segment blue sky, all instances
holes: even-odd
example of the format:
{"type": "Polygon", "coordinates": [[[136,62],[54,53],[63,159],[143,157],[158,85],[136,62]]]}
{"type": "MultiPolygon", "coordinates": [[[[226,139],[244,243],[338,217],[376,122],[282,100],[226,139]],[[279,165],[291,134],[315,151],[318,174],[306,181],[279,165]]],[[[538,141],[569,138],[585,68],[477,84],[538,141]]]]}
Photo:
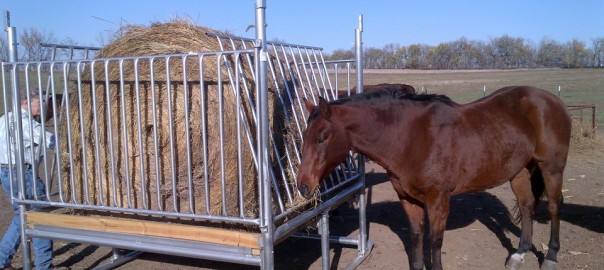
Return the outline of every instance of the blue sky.
{"type": "MultiPolygon", "coordinates": [[[[439,0],[412,1],[406,0],[325,0],[287,1],[267,0],[266,20],[268,25],[267,36],[269,40],[277,39],[293,43],[323,47],[328,53],[336,49],[347,49],[351,47],[359,13],[364,15],[364,46],[381,48],[390,42],[405,45],[420,43],[434,45],[463,37],[484,41],[507,34],[511,36],[529,39],[537,45],[543,37],[563,42],[579,39],[591,47],[591,38],[604,37],[604,0],[459,0],[455,1],[439,0]]],[[[255,22],[255,0],[186,0],[101,0],[91,1],[59,0],[54,1],[32,0],[1,0],[0,11],[9,10],[11,14],[11,25],[17,28],[17,32],[32,26],[43,32],[52,32],[58,42],[68,37],[85,46],[99,46],[99,36],[116,30],[121,22],[146,25],[152,22],[161,22],[177,17],[189,17],[197,24],[220,30],[227,30],[239,36],[254,37],[254,31],[245,32],[246,27],[255,22]]]]}

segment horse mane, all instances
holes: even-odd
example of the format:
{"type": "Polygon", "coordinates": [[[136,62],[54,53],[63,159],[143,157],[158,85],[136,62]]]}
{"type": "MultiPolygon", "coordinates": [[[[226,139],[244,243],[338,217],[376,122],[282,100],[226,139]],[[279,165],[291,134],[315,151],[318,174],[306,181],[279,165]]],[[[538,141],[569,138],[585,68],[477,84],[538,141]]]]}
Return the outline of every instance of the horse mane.
{"type": "Polygon", "coordinates": [[[433,94],[426,94],[408,93],[404,91],[397,89],[388,89],[384,90],[381,90],[366,92],[359,94],[349,96],[332,101],[329,103],[332,104],[337,105],[349,103],[355,103],[381,99],[404,99],[414,101],[423,101],[440,102],[449,105],[453,104],[453,102],[450,98],[445,95],[433,94]]]}
{"type": "MultiPolygon", "coordinates": [[[[374,100],[378,100],[382,99],[386,100],[393,99],[395,100],[400,99],[404,99],[414,101],[422,101],[439,102],[448,105],[452,105],[454,102],[450,98],[445,95],[431,94],[427,94],[407,93],[406,91],[399,89],[387,89],[381,90],[371,91],[344,97],[333,101],[329,102],[330,105],[338,105],[352,103],[360,103],[369,101],[374,100]]],[[[318,116],[319,113],[317,109],[314,109],[309,115],[307,122],[309,123],[318,116]]]]}

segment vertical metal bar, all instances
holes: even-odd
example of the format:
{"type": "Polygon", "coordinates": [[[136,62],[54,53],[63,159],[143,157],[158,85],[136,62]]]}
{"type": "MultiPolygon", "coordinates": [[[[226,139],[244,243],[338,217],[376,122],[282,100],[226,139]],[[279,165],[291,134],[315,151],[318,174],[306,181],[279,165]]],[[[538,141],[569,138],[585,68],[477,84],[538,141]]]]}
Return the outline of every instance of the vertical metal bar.
{"type": "Polygon", "coordinates": [[[179,209],[178,204],[178,197],[176,184],[177,178],[175,156],[176,158],[176,146],[174,140],[174,118],[173,113],[172,94],[170,73],[170,56],[165,57],[166,65],[165,63],[166,84],[168,107],[169,138],[170,157],[171,175],[172,188],[173,204],[174,210],[179,209]]]}
{"type": "Polygon", "coordinates": [[[127,207],[132,209],[133,205],[132,196],[133,192],[131,192],[132,185],[131,183],[130,174],[129,153],[127,144],[129,140],[128,137],[128,129],[126,113],[126,104],[127,100],[125,95],[130,93],[125,93],[124,64],[124,59],[119,59],[119,75],[120,85],[119,94],[121,102],[121,112],[120,112],[122,124],[122,134],[123,160],[124,172],[122,176],[126,182],[126,189],[127,207]]]}
{"type": "MultiPolygon", "coordinates": [[[[42,86],[42,71],[43,67],[42,63],[38,63],[36,67],[37,75],[37,84],[38,94],[40,97],[40,123],[42,127],[45,127],[47,123],[46,120],[47,116],[46,114],[48,106],[48,102],[50,97],[55,96],[51,93],[50,84],[50,76],[48,77],[47,86],[45,93],[45,95],[42,86]]],[[[57,160],[52,160],[53,163],[49,174],[49,161],[48,156],[44,154],[40,162],[44,162],[44,181],[46,189],[46,197],[49,201],[50,199],[51,190],[53,186],[52,182],[53,182],[54,163],[57,160]]],[[[38,150],[42,151],[46,151],[47,147],[45,141],[46,140],[42,140],[42,147],[38,150]]],[[[56,124],[52,133],[56,136],[57,130],[56,124]]],[[[52,117],[56,119],[58,116],[56,114],[52,117]]],[[[53,111],[56,111],[55,107],[53,107],[53,111]]],[[[39,167],[39,163],[34,166],[39,167]]],[[[54,90],[54,84],[53,86],[52,90],[54,90]]],[[[36,156],[40,156],[37,153],[36,156]]]]}
{"type": "Polygon", "coordinates": [[[335,98],[338,99],[339,97],[339,84],[338,80],[339,76],[339,68],[337,63],[334,64],[335,83],[335,98]]]}
{"type": "MultiPolygon", "coordinates": [[[[82,99],[82,91],[81,87],[82,85],[81,78],[81,74],[80,63],[78,63],[76,68],[77,78],[77,90],[79,115],[80,129],[80,138],[82,150],[82,158],[81,162],[83,166],[83,177],[82,181],[84,186],[84,198],[83,202],[90,205],[89,194],[89,184],[88,184],[90,180],[88,176],[88,166],[86,153],[87,153],[85,134],[84,115],[82,99]]],[[[68,77],[64,77],[65,85],[68,81],[68,77]]]]}
{"type": "Polygon", "coordinates": [[[182,63],[183,89],[184,100],[185,128],[186,131],[185,134],[187,165],[187,183],[189,203],[189,213],[195,213],[195,204],[194,195],[192,165],[191,148],[190,119],[189,96],[189,90],[186,65],[188,56],[183,56],[182,63]]]}
{"type": "Polygon", "coordinates": [[[155,73],[154,64],[156,59],[154,56],[150,61],[149,69],[150,73],[151,94],[152,116],[153,128],[154,150],[154,157],[156,189],[157,200],[158,210],[162,211],[164,208],[161,192],[161,187],[160,189],[161,181],[164,176],[160,169],[160,161],[159,145],[158,132],[157,109],[157,105],[155,84],[155,73]]]}
{"type": "MultiPolygon", "coordinates": [[[[111,187],[113,206],[118,206],[117,193],[117,178],[115,165],[114,152],[114,145],[112,121],[111,91],[110,70],[109,66],[110,62],[109,60],[106,60],[104,64],[105,80],[105,85],[106,105],[107,109],[106,116],[108,137],[107,135],[105,140],[109,142],[109,151],[111,179],[112,186],[111,187]]],[[[109,199],[108,202],[109,205],[109,199]]]]}
{"type": "MultiPolygon", "coordinates": [[[[26,211],[25,205],[19,205],[20,218],[21,224],[21,239],[23,259],[23,269],[30,270],[32,266],[31,261],[30,248],[28,240],[25,234],[25,209],[26,211]]],[[[17,53],[17,45],[18,47],[16,28],[10,26],[10,14],[7,10],[5,13],[5,23],[8,39],[9,62],[18,62],[17,53]]],[[[15,66],[11,70],[12,93],[13,107],[13,117],[19,119],[21,115],[19,98],[19,80],[17,70],[15,66]]],[[[17,170],[17,177],[24,183],[23,157],[20,151],[16,151],[16,160],[15,164],[22,164],[16,168],[17,170]]],[[[18,147],[23,148],[22,143],[22,128],[21,121],[15,121],[16,126],[15,131],[15,137],[18,147]]],[[[22,183],[19,188],[22,196],[25,194],[25,187],[22,183]]],[[[10,197],[13,198],[12,187],[10,197]]],[[[12,177],[12,172],[9,171],[9,175],[12,177]]]]}
{"type": "Polygon", "coordinates": [[[266,24],[265,20],[266,0],[256,0],[256,38],[258,43],[259,55],[259,60],[256,67],[258,74],[256,84],[256,89],[259,105],[257,107],[259,119],[258,138],[258,143],[259,185],[261,198],[260,211],[260,229],[263,234],[263,246],[262,253],[263,259],[261,265],[261,269],[274,269],[274,245],[273,240],[274,234],[272,210],[271,187],[271,182],[268,172],[268,162],[269,140],[268,135],[269,131],[268,122],[268,110],[267,63],[268,59],[266,47],[266,24]]]}
{"type": "Polygon", "coordinates": [[[217,57],[216,66],[217,73],[218,91],[218,112],[219,135],[220,155],[221,189],[222,193],[221,195],[222,215],[226,216],[228,212],[227,206],[226,189],[226,172],[225,149],[225,140],[224,136],[225,131],[224,126],[224,86],[222,80],[222,76],[221,61],[218,60],[222,58],[221,52],[217,57]]]}
{"type": "MultiPolygon", "coordinates": [[[[68,159],[70,164],[74,164],[74,151],[72,133],[71,124],[66,124],[67,142],[68,159]]],[[[77,203],[76,196],[76,191],[74,175],[75,175],[74,170],[75,170],[74,166],[70,166],[70,170],[69,181],[71,189],[71,202],[77,203]]],[[[67,86],[67,82],[66,80],[64,87],[65,108],[65,112],[71,112],[70,99],[70,95],[69,90],[67,86]]],[[[67,78],[68,70],[67,65],[63,64],[62,68],[63,70],[63,78],[67,78]]],[[[66,123],[71,123],[73,115],[66,113],[66,123]]],[[[52,85],[54,85],[54,72],[49,73],[53,82],[52,85]]],[[[51,71],[55,70],[54,69],[54,64],[57,62],[52,62],[51,67],[51,71]]]]}
{"type": "Polygon", "coordinates": [[[142,207],[145,209],[149,209],[147,197],[147,190],[144,188],[147,187],[146,181],[144,155],[143,147],[142,130],[142,125],[143,125],[141,116],[142,110],[140,104],[141,103],[140,96],[139,67],[139,60],[138,58],[134,60],[134,69],[135,91],[136,105],[137,125],[138,149],[140,180],[140,184],[141,190],[140,190],[142,201],[142,207]]]}
{"type": "MultiPolygon", "coordinates": [[[[96,195],[98,196],[98,204],[105,205],[104,195],[103,188],[103,174],[101,171],[101,158],[99,138],[99,119],[98,110],[92,110],[92,120],[94,124],[94,154],[96,166],[96,179],[98,187],[96,195]]],[[[90,90],[93,108],[98,108],[96,100],[97,99],[96,82],[95,72],[96,73],[95,67],[96,61],[92,61],[90,64],[90,90]]],[[[70,112],[66,111],[64,112],[67,114],[70,112]]],[[[55,107],[53,103],[53,107],[55,107]]]]}
{"type": "Polygon", "coordinates": [[[314,82],[314,84],[316,88],[317,93],[328,100],[332,100],[328,97],[326,90],[327,91],[326,89],[321,89],[319,82],[320,79],[317,78],[317,73],[321,71],[318,67],[316,72],[314,64],[318,61],[314,54],[314,49],[304,48],[304,52],[308,61],[308,65],[310,69],[311,78],[311,82],[314,82]],[[309,53],[310,49],[313,53],[311,58],[311,53],[309,53]]]}
{"type": "MultiPolygon", "coordinates": [[[[360,192],[358,197],[359,207],[359,226],[360,236],[358,249],[360,254],[364,254],[367,248],[367,231],[366,212],[365,175],[365,160],[363,155],[359,155],[358,160],[359,165],[358,165],[360,177],[359,181],[361,182],[363,187],[360,192]]],[[[357,93],[363,93],[363,50],[362,43],[363,21],[363,16],[359,15],[359,25],[356,31],[356,57],[357,89],[357,93]]]]}
{"type": "MultiPolygon", "coordinates": [[[[234,87],[235,83],[233,77],[231,69],[227,67],[227,75],[228,75],[230,84],[234,94],[236,95],[236,91],[245,90],[248,102],[254,123],[258,123],[255,106],[253,100],[256,100],[250,96],[250,92],[248,88],[248,84],[244,82],[242,89],[235,89],[234,87]]],[[[242,122],[246,137],[251,148],[254,153],[252,156],[256,165],[257,165],[257,162],[252,136],[248,126],[247,121],[242,122]]],[[[226,66],[230,68],[231,64],[226,55],[222,55],[222,57],[218,57],[217,61],[221,58],[224,62],[225,67],[226,66]]],[[[241,110],[237,110],[237,114],[243,119],[247,119],[245,111],[241,110]]],[[[246,54],[250,69],[254,66],[251,63],[251,57],[249,53],[246,54]]],[[[235,48],[235,44],[231,36],[228,38],[233,49],[235,48]]],[[[234,69],[234,72],[242,72],[238,75],[245,77],[246,74],[241,70],[234,69]]],[[[217,36],[218,42],[222,50],[223,48],[221,37],[217,36]]],[[[254,73],[251,74],[255,82],[256,77],[254,73]]],[[[246,44],[242,41],[244,48],[246,44]]],[[[234,61],[240,61],[238,58],[234,61]]]]}
{"type": "MultiPolygon", "coordinates": [[[[33,118],[31,114],[31,110],[32,110],[31,106],[30,93],[31,93],[30,86],[30,82],[29,84],[30,79],[29,75],[30,63],[26,63],[23,67],[25,71],[24,73],[25,81],[25,85],[24,89],[26,90],[27,108],[26,113],[27,111],[26,117],[27,116],[28,129],[23,131],[25,133],[29,135],[27,136],[33,140],[34,136],[32,122],[33,118]]],[[[28,152],[31,158],[30,162],[32,166],[32,174],[34,177],[38,175],[37,168],[37,164],[35,147],[30,147],[28,152]]],[[[31,184],[32,184],[32,189],[33,191],[37,190],[37,181],[34,180],[31,184]]],[[[38,200],[37,192],[32,192],[33,198],[34,200],[38,200]]],[[[17,118],[22,120],[24,118],[17,118]]],[[[24,155],[26,154],[24,148],[24,155]]]]}
{"type": "MultiPolygon", "coordinates": [[[[52,180],[51,173],[49,176],[49,169],[47,165],[48,163],[48,159],[47,155],[43,155],[42,159],[44,164],[45,164],[44,169],[44,178],[46,189],[46,198],[50,199],[51,190],[52,186],[52,180]]],[[[44,102],[40,104],[40,112],[41,126],[46,126],[46,117],[47,106],[49,93],[48,90],[45,96],[44,102]]],[[[42,73],[41,75],[42,64],[38,62],[37,68],[36,66],[37,76],[38,88],[40,96],[42,96],[42,73]]],[[[46,143],[44,139],[43,143],[44,145],[41,150],[45,151],[46,147],[46,143]]],[[[56,128],[55,131],[51,133],[56,134],[56,128]]],[[[58,116],[53,116],[56,117],[58,116]]]]}
{"type": "MultiPolygon", "coordinates": [[[[274,90],[279,98],[282,104],[284,105],[281,93],[281,90],[279,86],[278,79],[275,69],[272,63],[274,61],[267,61],[267,75],[270,69],[271,78],[275,88],[274,90]]],[[[287,179],[283,166],[281,162],[281,157],[277,147],[277,143],[273,135],[272,130],[269,129],[269,136],[270,142],[273,147],[273,151],[277,157],[276,160],[277,164],[282,175],[281,176],[283,180],[287,179]]],[[[276,194],[276,199],[281,212],[283,212],[285,208],[280,190],[278,189],[278,185],[275,174],[271,169],[271,174],[272,184],[275,188],[274,191],[276,194]]],[[[285,121],[289,121],[289,117],[286,110],[284,110],[285,117],[285,121]]],[[[278,56],[274,50],[276,58],[278,62],[278,56]]],[[[287,183],[284,183],[286,187],[287,187],[287,183]]],[[[272,46],[273,50],[276,47],[272,46]]]]}
{"type": "Polygon", "coordinates": [[[321,242],[322,262],[322,266],[323,270],[330,270],[330,246],[329,215],[329,208],[322,213],[320,223],[319,225],[321,237],[321,242]]]}
{"type": "MultiPolygon", "coordinates": [[[[100,144],[99,135],[99,119],[98,110],[92,110],[93,114],[94,129],[95,149],[94,148],[95,154],[96,167],[95,171],[97,172],[96,178],[98,185],[98,202],[104,206],[109,204],[108,200],[105,204],[104,196],[103,187],[103,182],[102,178],[103,176],[101,168],[100,144]]],[[[95,67],[96,61],[92,61],[90,69],[91,79],[91,86],[92,104],[93,108],[97,108],[97,100],[96,79],[95,74],[96,72],[95,67]]],[[[56,108],[56,107],[53,103],[53,107],[56,108]]],[[[68,114],[67,110],[65,114],[68,114]]],[[[102,99],[102,92],[101,97],[102,99]]],[[[108,177],[108,175],[105,176],[108,177]]]]}
{"type": "Polygon", "coordinates": [[[241,97],[240,74],[240,70],[242,70],[240,58],[240,54],[235,54],[234,58],[235,60],[235,85],[234,85],[236,100],[236,112],[235,117],[236,117],[237,151],[237,165],[238,187],[239,185],[238,195],[239,217],[245,217],[244,184],[243,159],[242,144],[241,139],[242,141],[241,122],[242,118],[239,113],[242,111],[241,97]]]}
{"type": "MultiPolygon", "coordinates": [[[[61,202],[65,202],[65,199],[63,189],[63,183],[61,180],[63,176],[62,170],[58,169],[57,172],[58,185],[59,199],[61,202]]],[[[54,65],[53,61],[49,66],[49,81],[51,86],[51,90],[54,97],[55,92],[55,88],[54,65]]],[[[61,169],[60,151],[55,151],[54,159],[56,162],[56,167],[61,169]]],[[[62,139],[63,134],[57,133],[59,132],[55,133],[56,145],[59,146],[62,139]]],[[[55,131],[59,130],[58,129],[58,122],[57,117],[53,117],[53,122],[55,131]]],[[[56,99],[53,98],[53,108],[58,108],[57,106],[56,99]]],[[[66,99],[63,98],[62,102],[66,99]]],[[[66,112],[65,115],[69,115],[66,112]]],[[[53,167],[54,170],[54,164],[53,167]]]]}
{"type": "Polygon", "coordinates": [[[350,97],[351,91],[351,64],[349,63],[347,63],[347,93],[350,97]]]}
{"type": "Polygon", "coordinates": [[[208,162],[209,158],[208,147],[208,141],[207,118],[207,109],[206,92],[204,64],[204,54],[199,59],[199,66],[200,88],[201,112],[202,137],[203,157],[204,181],[205,207],[205,213],[210,215],[210,204],[209,173],[209,166],[208,162]]]}

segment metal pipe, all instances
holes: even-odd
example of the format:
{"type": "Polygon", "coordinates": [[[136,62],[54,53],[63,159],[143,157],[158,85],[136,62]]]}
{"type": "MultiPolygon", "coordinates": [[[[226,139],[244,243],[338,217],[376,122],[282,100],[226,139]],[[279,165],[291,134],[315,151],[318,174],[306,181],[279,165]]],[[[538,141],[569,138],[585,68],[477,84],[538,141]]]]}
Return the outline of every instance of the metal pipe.
{"type": "Polygon", "coordinates": [[[303,226],[313,219],[317,214],[322,212],[329,208],[342,203],[346,201],[353,195],[363,188],[363,185],[359,182],[357,182],[347,189],[343,190],[329,199],[316,206],[316,208],[307,211],[302,213],[276,228],[274,236],[276,242],[279,242],[295,232],[299,228],[303,226]]]}
{"type": "MultiPolygon", "coordinates": [[[[118,91],[120,100],[117,102],[121,103],[120,105],[120,110],[121,111],[117,112],[117,107],[115,112],[120,114],[121,121],[122,137],[123,142],[129,141],[128,136],[128,129],[126,111],[126,99],[125,95],[127,94],[125,91],[124,64],[125,60],[123,59],[119,61],[119,89],[118,91]]],[[[123,152],[118,154],[118,160],[120,160],[120,154],[123,155],[121,159],[124,167],[124,173],[120,175],[126,183],[126,199],[128,208],[132,208],[133,205],[131,188],[132,186],[130,176],[130,165],[129,156],[130,156],[128,147],[123,147],[123,152]]]]}
{"type": "Polygon", "coordinates": [[[330,244],[329,219],[329,213],[330,209],[329,208],[322,213],[320,222],[321,240],[322,262],[322,266],[323,270],[329,270],[330,266],[330,256],[329,251],[330,247],[329,242],[330,244]]]}
{"type": "MultiPolygon", "coordinates": [[[[14,128],[18,151],[15,151],[15,160],[14,164],[21,164],[14,168],[17,170],[17,177],[20,181],[19,190],[21,198],[25,198],[25,188],[24,169],[22,164],[24,164],[23,149],[23,143],[22,124],[20,120],[14,122],[16,125],[15,130],[14,128]]],[[[17,62],[18,58],[17,47],[18,47],[17,38],[17,33],[16,28],[10,26],[10,13],[5,10],[5,23],[8,41],[9,62],[17,62]]],[[[23,259],[23,269],[29,270],[32,267],[31,262],[30,247],[24,232],[25,228],[25,205],[19,205],[20,218],[21,224],[21,239],[23,259]]],[[[10,70],[12,85],[13,119],[20,119],[21,117],[19,86],[19,77],[15,66],[10,70]]],[[[12,187],[10,197],[13,198],[12,187]]],[[[12,172],[9,173],[12,177],[12,172]]]]}
{"type": "Polygon", "coordinates": [[[256,83],[257,88],[256,90],[258,99],[257,114],[259,116],[258,129],[258,147],[259,181],[261,198],[260,211],[260,229],[263,235],[262,245],[263,245],[262,253],[263,261],[260,269],[274,269],[274,247],[273,239],[274,235],[271,190],[271,180],[268,173],[269,167],[268,153],[269,149],[269,142],[268,109],[267,64],[268,58],[266,46],[266,24],[265,20],[266,0],[256,0],[256,34],[257,44],[259,51],[259,61],[257,67],[258,79],[256,83]]]}
{"type": "MultiPolygon", "coordinates": [[[[359,238],[354,238],[339,236],[334,236],[330,235],[329,238],[329,242],[335,244],[347,245],[351,245],[358,246],[359,242],[359,238]]],[[[321,239],[321,235],[317,234],[305,233],[300,233],[300,232],[292,235],[292,237],[307,239],[319,240],[321,239]]]]}
{"type": "Polygon", "coordinates": [[[53,227],[38,225],[33,229],[26,229],[27,236],[55,239],[71,242],[85,243],[93,245],[105,246],[163,254],[181,256],[185,256],[193,258],[208,259],[250,265],[260,265],[260,258],[251,254],[251,249],[232,246],[224,246],[190,241],[165,238],[156,238],[147,236],[118,234],[105,232],[53,227]]]}
{"type": "Polygon", "coordinates": [[[107,263],[102,263],[102,264],[92,269],[95,270],[108,270],[117,268],[117,267],[136,259],[137,258],[144,253],[140,251],[132,251],[125,254],[124,254],[119,250],[115,248],[112,251],[112,257],[105,262],[107,263]]]}
{"type": "MultiPolygon", "coordinates": [[[[365,160],[363,155],[359,155],[358,160],[358,166],[360,177],[359,183],[363,186],[360,190],[358,199],[359,207],[359,230],[360,244],[358,248],[361,255],[367,250],[367,237],[366,204],[366,200],[365,187],[366,183],[365,174],[365,160]]],[[[362,43],[363,21],[363,16],[359,15],[359,25],[356,31],[356,40],[357,78],[357,93],[363,93],[363,50],[362,43]]]]}

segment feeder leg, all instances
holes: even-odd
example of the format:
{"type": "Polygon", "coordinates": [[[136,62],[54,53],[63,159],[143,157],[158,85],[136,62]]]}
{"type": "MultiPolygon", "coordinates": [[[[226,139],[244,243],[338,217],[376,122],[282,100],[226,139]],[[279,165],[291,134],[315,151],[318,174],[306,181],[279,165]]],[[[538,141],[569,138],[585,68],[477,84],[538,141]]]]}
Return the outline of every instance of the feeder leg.
{"type": "Polygon", "coordinates": [[[329,249],[330,251],[329,218],[329,210],[327,210],[322,214],[320,222],[321,244],[322,250],[322,265],[324,270],[329,270],[330,268],[330,256],[329,249]]]}

